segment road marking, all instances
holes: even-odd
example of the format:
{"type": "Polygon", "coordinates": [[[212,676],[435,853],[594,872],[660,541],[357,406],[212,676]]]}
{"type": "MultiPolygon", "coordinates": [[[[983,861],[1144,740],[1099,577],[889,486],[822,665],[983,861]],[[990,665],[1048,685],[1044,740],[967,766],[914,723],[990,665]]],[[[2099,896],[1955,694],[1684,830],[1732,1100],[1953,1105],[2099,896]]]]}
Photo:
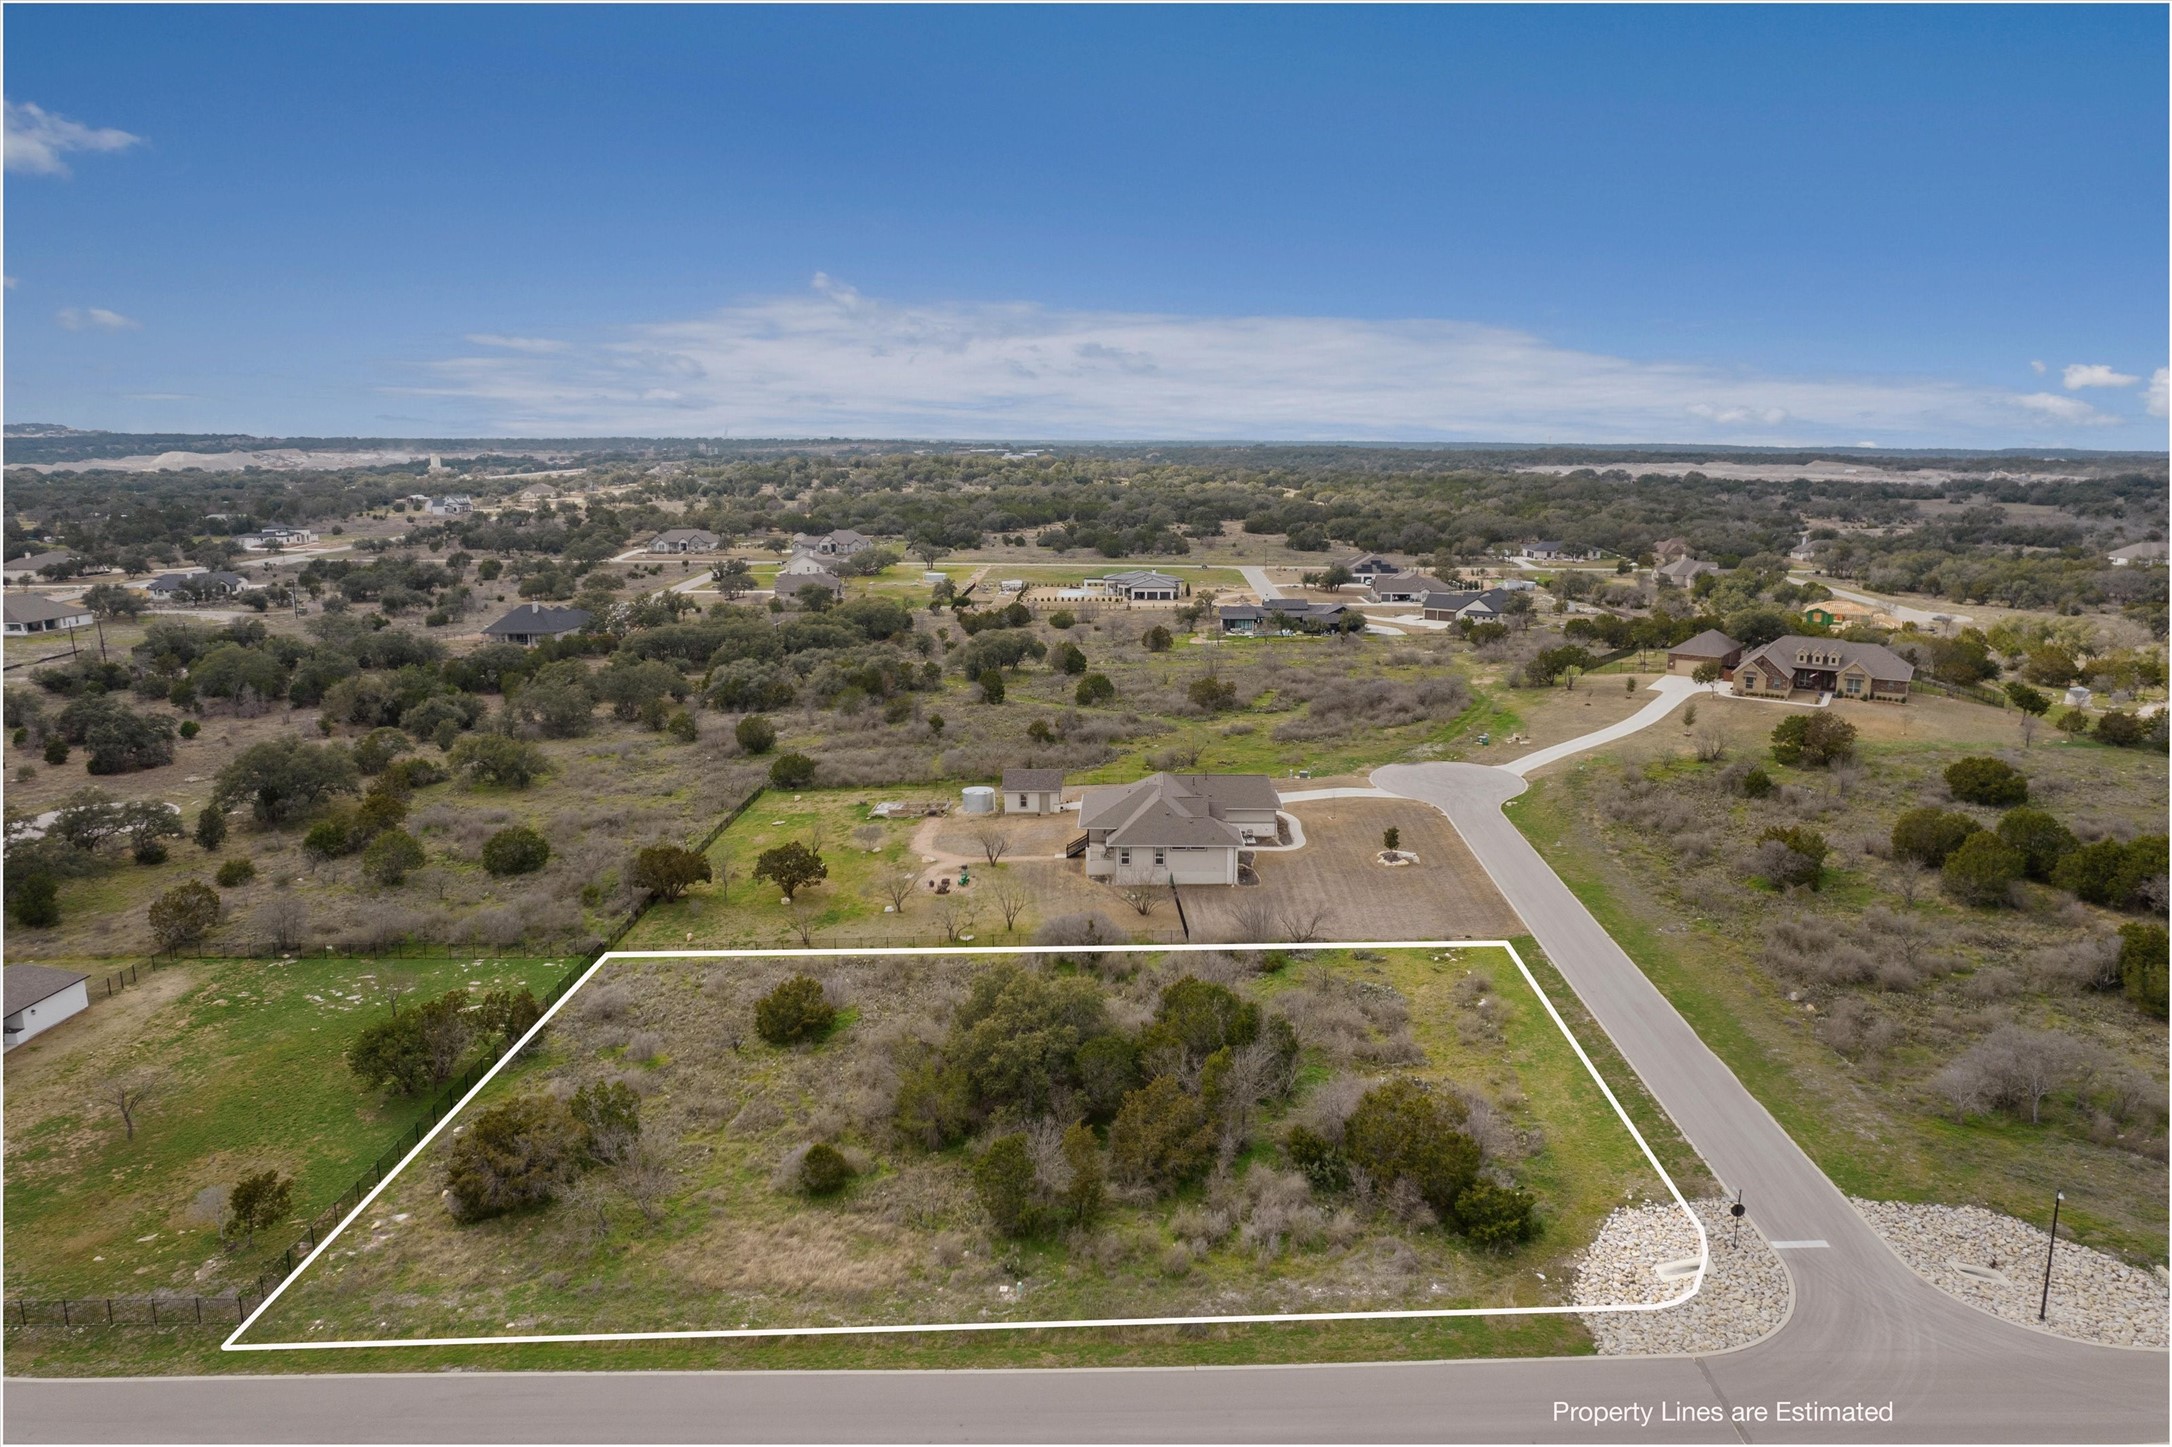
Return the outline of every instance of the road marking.
{"type": "Polygon", "coordinates": [[[1812,1249],[1829,1249],[1829,1242],[1822,1239],[1807,1239],[1803,1240],[1774,1241],[1769,1243],[1774,1250],[1812,1249]]]}

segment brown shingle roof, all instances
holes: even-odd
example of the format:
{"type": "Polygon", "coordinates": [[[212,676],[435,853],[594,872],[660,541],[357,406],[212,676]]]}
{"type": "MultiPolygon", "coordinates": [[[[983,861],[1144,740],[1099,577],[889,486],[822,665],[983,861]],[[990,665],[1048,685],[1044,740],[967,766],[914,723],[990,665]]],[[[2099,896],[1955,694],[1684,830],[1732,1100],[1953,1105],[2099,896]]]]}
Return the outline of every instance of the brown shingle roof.
{"type": "Polygon", "coordinates": [[[1038,768],[1006,768],[1002,775],[1001,789],[1005,792],[1060,792],[1063,787],[1064,772],[1060,769],[1038,768]]]}

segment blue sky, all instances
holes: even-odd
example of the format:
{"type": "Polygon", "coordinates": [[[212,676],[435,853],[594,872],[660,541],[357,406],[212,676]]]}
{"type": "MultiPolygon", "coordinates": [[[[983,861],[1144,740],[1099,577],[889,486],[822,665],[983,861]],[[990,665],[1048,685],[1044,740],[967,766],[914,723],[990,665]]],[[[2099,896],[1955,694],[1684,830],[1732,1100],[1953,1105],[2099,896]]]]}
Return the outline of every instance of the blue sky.
{"type": "Polygon", "coordinates": [[[1035,437],[1216,437],[2150,447],[2166,444],[2167,11],[2162,7],[755,8],[15,6],[6,8],[6,417],[128,429],[398,435],[594,433],[1035,437]]]}

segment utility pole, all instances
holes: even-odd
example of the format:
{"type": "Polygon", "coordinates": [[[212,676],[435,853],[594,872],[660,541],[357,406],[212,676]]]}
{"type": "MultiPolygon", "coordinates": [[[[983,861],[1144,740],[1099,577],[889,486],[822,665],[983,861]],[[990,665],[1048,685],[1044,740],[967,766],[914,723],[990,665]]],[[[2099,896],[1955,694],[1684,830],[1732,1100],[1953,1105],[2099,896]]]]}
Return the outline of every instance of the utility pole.
{"type": "Polygon", "coordinates": [[[2048,1310],[2048,1294],[2051,1277],[2059,1212],[2064,1199],[2063,1191],[2055,1191],[2054,1211],[2047,1243],[2047,1255],[2039,1315],[2040,1322],[2046,1321],[2048,1310]]]}

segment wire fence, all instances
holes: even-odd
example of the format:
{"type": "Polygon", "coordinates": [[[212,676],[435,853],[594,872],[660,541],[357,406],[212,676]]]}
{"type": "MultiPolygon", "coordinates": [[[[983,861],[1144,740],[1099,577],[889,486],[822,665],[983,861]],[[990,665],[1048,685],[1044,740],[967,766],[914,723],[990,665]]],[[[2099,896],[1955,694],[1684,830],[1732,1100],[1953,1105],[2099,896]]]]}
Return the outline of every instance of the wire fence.
{"type": "Polygon", "coordinates": [[[1921,678],[1910,680],[1909,692],[1967,700],[2002,709],[2009,708],[2010,702],[2000,690],[1978,685],[1959,685],[1921,678]]]}
{"type": "Polygon", "coordinates": [[[156,1296],[32,1299],[10,1299],[4,1306],[7,1329],[38,1327],[84,1328],[89,1327],[163,1327],[215,1326],[223,1329],[244,1320],[256,1299],[243,1294],[220,1296],[156,1296]]]}

